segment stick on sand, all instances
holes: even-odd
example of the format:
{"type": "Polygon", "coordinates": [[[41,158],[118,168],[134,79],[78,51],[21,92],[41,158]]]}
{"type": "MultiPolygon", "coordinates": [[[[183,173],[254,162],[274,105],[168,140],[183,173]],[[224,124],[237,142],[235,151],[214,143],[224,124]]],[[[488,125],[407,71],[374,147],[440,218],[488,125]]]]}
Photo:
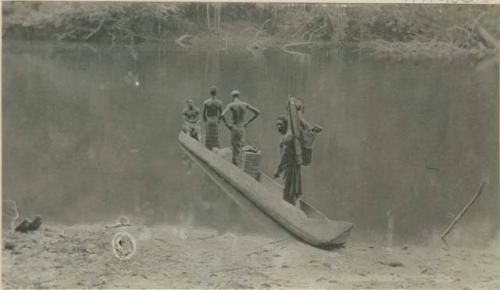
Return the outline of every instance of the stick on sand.
{"type": "Polygon", "coordinates": [[[483,181],[478,191],[470,201],[461,211],[454,219],[450,225],[448,227],[443,233],[441,236],[442,241],[448,246],[447,242],[446,242],[445,238],[448,234],[458,222],[460,219],[470,207],[477,199],[480,195],[481,194],[485,184],[485,182],[483,181]]]}

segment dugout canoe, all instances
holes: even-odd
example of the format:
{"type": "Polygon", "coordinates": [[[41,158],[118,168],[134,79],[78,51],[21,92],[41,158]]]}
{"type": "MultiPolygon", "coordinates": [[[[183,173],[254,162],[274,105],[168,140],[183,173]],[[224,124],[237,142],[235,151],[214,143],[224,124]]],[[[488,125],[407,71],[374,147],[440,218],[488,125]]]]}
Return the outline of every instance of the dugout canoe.
{"type": "Polygon", "coordinates": [[[343,245],[348,239],[354,224],[348,222],[331,220],[318,210],[306,202],[302,202],[300,208],[292,205],[282,199],[282,186],[271,178],[261,172],[261,180],[258,181],[238,167],[234,165],[217,152],[208,150],[205,146],[187,134],[181,132],[178,137],[179,142],[182,148],[197,161],[217,175],[233,187],[247,200],[254,206],[275,223],[302,241],[316,247],[327,248],[343,245]]]}

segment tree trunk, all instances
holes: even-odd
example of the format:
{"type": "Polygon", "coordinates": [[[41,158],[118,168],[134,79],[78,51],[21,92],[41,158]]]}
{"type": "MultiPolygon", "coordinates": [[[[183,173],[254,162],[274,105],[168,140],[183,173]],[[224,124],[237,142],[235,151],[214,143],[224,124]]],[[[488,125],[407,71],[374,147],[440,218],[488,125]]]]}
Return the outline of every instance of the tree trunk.
{"type": "Polygon", "coordinates": [[[195,4],[197,5],[197,23],[200,24],[200,3],[195,4]]]}
{"type": "Polygon", "coordinates": [[[217,23],[218,27],[218,32],[220,32],[221,21],[221,17],[222,5],[224,4],[220,3],[218,5],[218,25],[217,23]]]}
{"type": "Polygon", "coordinates": [[[207,26],[209,32],[211,31],[210,16],[210,3],[207,3],[206,10],[207,26]]]}
{"type": "Polygon", "coordinates": [[[160,16],[158,23],[158,36],[161,37],[162,35],[162,17],[160,16]]]}
{"type": "Polygon", "coordinates": [[[215,32],[218,33],[220,32],[220,23],[221,5],[223,4],[219,3],[215,3],[214,12],[214,20],[215,32]]]}
{"type": "Polygon", "coordinates": [[[277,24],[277,12],[278,14],[277,8],[278,7],[274,6],[273,11],[273,23],[275,27],[277,24]]]}

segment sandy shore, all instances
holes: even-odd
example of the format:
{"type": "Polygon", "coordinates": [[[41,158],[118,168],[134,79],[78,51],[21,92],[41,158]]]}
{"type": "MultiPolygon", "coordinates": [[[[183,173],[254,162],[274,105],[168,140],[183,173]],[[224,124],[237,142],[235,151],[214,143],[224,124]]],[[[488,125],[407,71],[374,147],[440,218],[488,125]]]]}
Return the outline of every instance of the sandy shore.
{"type": "Polygon", "coordinates": [[[68,226],[44,225],[39,231],[26,234],[4,234],[3,239],[14,244],[14,249],[3,249],[2,282],[4,288],[226,288],[430,288],[500,288],[500,254],[490,249],[486,250],[455,248],[448,249],[411,246],[389,248],[358,242],[354,239],[343,248],[329,251],[314,248],[287,236],[274,238],[230,232],[222,233],[206,228],[163,226],[133,226],[108,228],[104,225],[82,225],[68,226]],[[115,234],[125,230],[135,238],[137,248],[134,256],[128,260],[120,260],[113,254],[111,242],[115,234]]]}

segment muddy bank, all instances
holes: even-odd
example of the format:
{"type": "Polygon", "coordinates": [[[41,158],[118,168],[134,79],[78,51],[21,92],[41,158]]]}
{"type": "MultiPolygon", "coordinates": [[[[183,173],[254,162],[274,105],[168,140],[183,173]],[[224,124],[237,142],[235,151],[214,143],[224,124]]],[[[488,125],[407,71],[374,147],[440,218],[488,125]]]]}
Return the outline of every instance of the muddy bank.
{"type": "Polygon", "coordinates": [[[3,252],[2,286],[8,288],[230,288],[292,288],[494,288],[500,287],[498,273],[500,258],[497,251],[486,249],[451,248],[407,246],[387,248],[374,243],[361,242],[354,237],[344,248],[327,251],[308,246],[290,237],[273,237],[231,232],[219,233],[208,228],[161,226],[144,227],[138,226],[108,228],[104,225],[88,225],[60,226],[54,224],[42,226],[41,230],[28,234],[4,234],[4,243],[6,239],[14,244],[14,248],[3,252]],[[111,241],[116,233],[124,230],[135,237],[137,248],[134,256],[128,260],[120,260],[113,254],[111,241]]]}

